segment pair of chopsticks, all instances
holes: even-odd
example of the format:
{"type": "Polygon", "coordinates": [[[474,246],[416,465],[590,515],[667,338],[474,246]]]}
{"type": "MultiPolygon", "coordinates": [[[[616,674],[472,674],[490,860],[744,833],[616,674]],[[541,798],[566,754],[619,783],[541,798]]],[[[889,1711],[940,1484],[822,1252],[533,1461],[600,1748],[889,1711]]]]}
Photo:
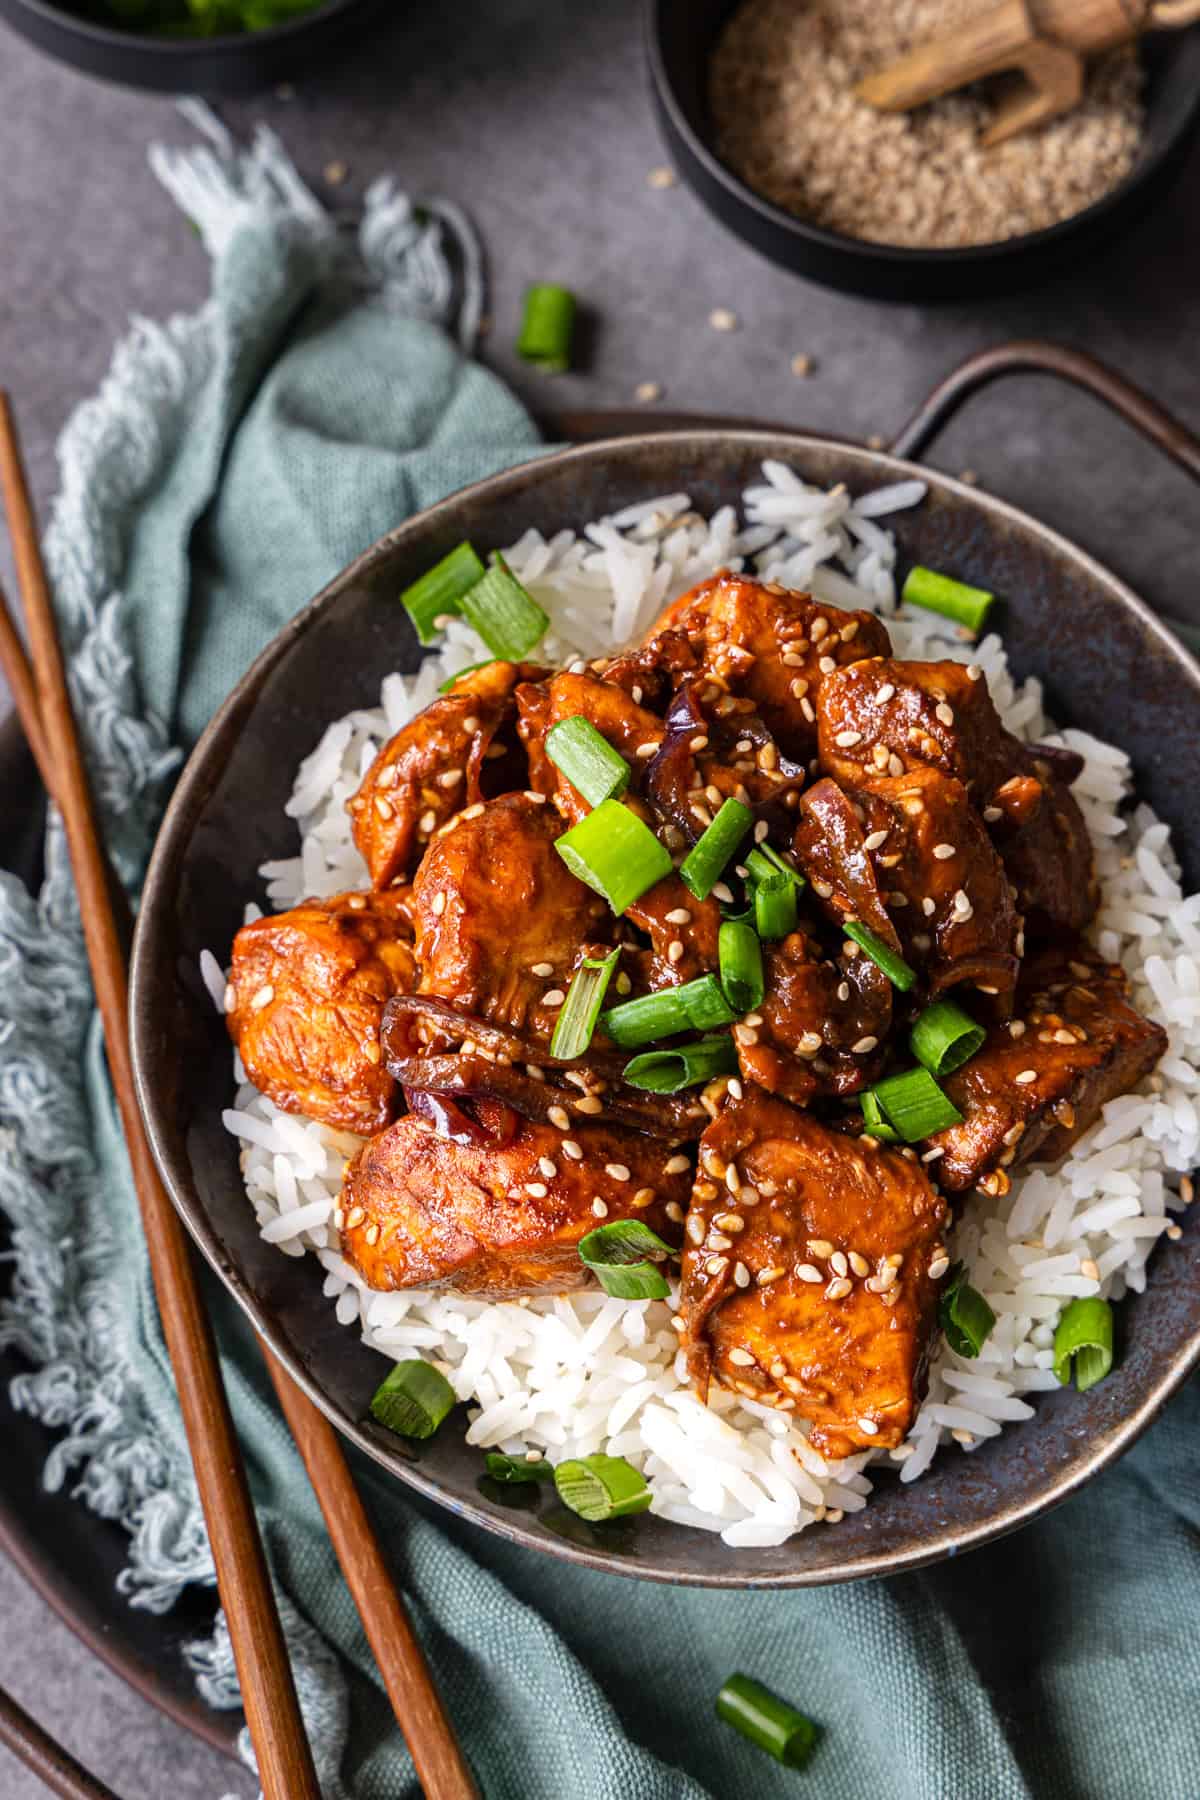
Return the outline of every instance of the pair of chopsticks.
{"type": "MultiPolygon", "coordinates": [[[[27,741],[64,825],[111,1075],[142,1216],[154,1282],[265,1800],[321,1800],[213,1336],[185,1233],[155,1167],[136,1098],[127,1024],[127,964],[117,918],[117,887],[99,837],[11,403],[0,389],[0,479],[29,639],[29,659],[0,590],[0,656],[27,741]]],[[[334,1546],[425,1793],[432,1800],[477,1800],[478,1792],[332,1427],[263,1345],[263,1353],[284,1413],[307,1468],[334,1546]]]]}

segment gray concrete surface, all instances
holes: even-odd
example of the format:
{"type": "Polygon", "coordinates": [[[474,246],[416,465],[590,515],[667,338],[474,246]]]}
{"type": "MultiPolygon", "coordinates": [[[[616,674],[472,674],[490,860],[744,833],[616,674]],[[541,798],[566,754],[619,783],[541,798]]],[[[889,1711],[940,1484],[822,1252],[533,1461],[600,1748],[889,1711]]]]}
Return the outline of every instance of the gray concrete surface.
{"type": "MultiPolygon", "coordinates": [[[[642,73],[638,0],[584,7],[545,0],[461,0],[438,7],[402,6],[341,64],[291,97],[223,107],[226,122],[242,131],[263,117],[279,130],[318,191],[348,205],[374,175],[390,170],[414,193],[446,193],[472,211],[490,252],[494,326],[486,354],[535,407],[628,405],[639,381],[661,383],[664,406],[754,415],[859,436],[896,429],[935,379],[969,351],[1008,336],[1039,334],[1082,345],[1108,359],[1200,425],[1197,319],[1200,291],[1200,154],[1166,203],[1102,260],[1028,296],[936,311],[883,307],[812,288],[766,263],[721,230],[682,187],[655,192],[645,178],[663,160],[642,73]],[[511,350],[525,282],[560,279],[581,293],[594,320],[589,368],[549,385],[518,365],[511,350]],[[706,322],[715,306],[735,309],[741,329],[719,336],[706,322]],[[813,357],[814,374],[801,381],[788,368],[798,351],[813,357]],[[322,173],[334,161],[347,165],[348,180],[331,188],[322,173]]],[[[0,379],[15,391],[40,499],[54,490],[54,439],[70,408],[100,380],[115,336],[133,313],[160,317],[201,300],[207,271],[202,250],[145,168],[145,144],[156,135],[183,142],[190,133],[167,102],[90,84],[3,34],[0,41],[0,379]]],[[[974,468],[985,483],[1085,544],[1164,610],[1200,619],[1198,490],[1086,400],[1030,379],[976,401],[935,454],[946,469],[974,468]]],[[[248,1788],[94,1666],[12,1573],[0,1568],[0,1682],[10,1686],[124,1795],[190,1797],[248,1788]]],[[[41,1789],[0,1759],[0,1795],[31,1800],[41,1789]]]]}

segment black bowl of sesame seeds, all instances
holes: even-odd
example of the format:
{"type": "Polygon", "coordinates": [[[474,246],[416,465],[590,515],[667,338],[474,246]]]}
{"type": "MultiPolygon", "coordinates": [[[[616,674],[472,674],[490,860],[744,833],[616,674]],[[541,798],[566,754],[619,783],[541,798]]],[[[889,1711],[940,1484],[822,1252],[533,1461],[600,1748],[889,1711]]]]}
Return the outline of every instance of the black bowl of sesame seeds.
{"type": "MultiPolygon", "coordinates": [[[[771,260],[814,281],[876,299],[915,301],[982,299],[1031,285],[1088,255],[1110,248],[1118,235],[1143,218],[1176,177],[1200,124],[1200,32],[1150,38],[1092,73],[1084,106],[1076,114],[987,152],[975,143],[986,100],[975,94],[949,97],[917,115],[880,115],[853,100],[852,81],[895,55],[893,10],[865,0],[826,0],[810,9],[789,0],[646,0],[647,52],[657,112],[672,158],[684,180],[724,225],[771,260]]],[[[918,0],[898,13],[930,23],[939,0],[918,0]]]]}

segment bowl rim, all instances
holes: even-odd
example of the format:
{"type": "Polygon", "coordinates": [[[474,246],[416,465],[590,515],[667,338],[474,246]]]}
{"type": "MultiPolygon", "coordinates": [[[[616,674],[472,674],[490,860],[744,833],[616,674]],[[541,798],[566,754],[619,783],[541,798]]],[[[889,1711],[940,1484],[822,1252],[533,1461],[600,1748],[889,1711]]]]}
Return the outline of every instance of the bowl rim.
{"type": "Polygon", "coordinates": [[[191,38],[161,37],[151,33],[109,25],[76,13],[53,0],[3,0],[6,5],[32,15],[75,38],[112,50],[127,51],[134,49],[168,60],[174,58],[182,60],[200,53],[231,58],[258,46],[285,43],[301,36],[316,23],[358,7],[363,0],[325,0],[299,16],[262,30],[191,38]]]}
{"type": "Polygon", "coordinates": [[[760,194],[732,170],[696,130],[686,116],[663,54],[662,12],[667,0],[645,0],[643,19],[646,54],[656,96],[672,128],[713,183],[773,230],[791,233],[824,249],[861,263],[872,262],[900,268],[945,269],[995,262],[1053,245],[1088,226],[1099,223],[1145,183],[1151,181],[1200,117],[1200,83],[1197,87],[1178,127],[1150,156],[1136,164],[1122,181],[1082,210],[1035,231],[977,245],[926,248],[877,242],[834,231],[793,213],[760,194]]]}
{"type": "Polygon", "coordinates": [[[1132,1447],[1200,1363],[1200,1330],[1178,1347],[1138,1404],[1103,1434],[1093,1434],[1079,1460],[1056,1470],[1034,1495],[1002,1501],[997,1510],[980,1519],[934,1528],[925,1539],[899,1551],[870,1549],[841,1564],[748,1574],[715,1569],[680,1571],[572,1542],[552,1532],[536,1533],[510,1515],[447,1491],[418,1461],[409,1462],[366,1421],[340,1410],[221,1245],[191,1180],[186,1150],[176,1157],[169,1141],[168,1109],[156,1085],[157,1005],[154,990],[163,920],[172,906],[175,870],[182,862],[199,812],[229,756],[209,770],[231,726],[238,732],[268,675],[323,613],[399,546],[435,533],[467,498],[486,493],[495,500],[539,477],[542,471],[673,442],[696,453],[740,443],[767,455],[833,447],[859,456],[882,482],[916,477],[1022,531],[1033,531],[1047,549],[1063,553],[1123,607],[1176,663],[1200,698],[1200,663],[1126,583],[1066,537],[1011,503],[928,467],[832,434],[699,425],[693,428],[603,439],[532,458],[458,489],[386,533],[323,587],[261,651],[212,718],[189,757],[163,816],[143,887],[131,953],[129,1015],[136,1090],[154,1159],[173,1204],[202,1253],[292,1378],[337,1429],[385,1471],[450,1513],[532,1551],[626,1578],[714,1589],[798,1589],[906,1573],[986,1545],[1057,1507],[1132,1447]]]}

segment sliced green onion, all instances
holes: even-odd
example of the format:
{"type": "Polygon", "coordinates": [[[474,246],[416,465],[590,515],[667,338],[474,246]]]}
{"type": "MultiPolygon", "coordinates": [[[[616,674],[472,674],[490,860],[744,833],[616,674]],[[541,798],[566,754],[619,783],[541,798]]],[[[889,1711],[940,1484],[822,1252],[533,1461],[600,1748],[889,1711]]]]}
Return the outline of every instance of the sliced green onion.
{"type": "Polygon", "coordinates": [[[1053,1343],[1055,1376],[1061,1384],[1069,1386],[1073,1360],[1076,1388],[1084,1393],[1103,1379],[1111,1370],[1113,1363],[1113,1309],[1108,1301],[1094,1296],[1074,1299],[1063,1313],[1055,1331],[1053,1343]]]}
{"type": "Polygon", "coordinates": [[[595,1523],[645,1512],[651,1504],[651,1494],[643,1476],[624,1458],[595,1454],[582,1459],[562,1461],[555,1467],[554,1478],[557,1492],[564,1505],[588,1521],[595,1523]]]}
{"type": "Polygon", "coordinates": [[[620,949],[615,949],[603,958],[584,958],[572,978],[565,1002],[559,1012],[551,1040],[550,1051],[553,1057],[568,1061],[582,1055],[589,1045],[596,1026],[608,986],[620,956],[620,949]]]}
{"type": "Polygon", "coordinates": [[[745,866],[750,880],[755,883],[774,880],[783,877],[789,881],[800,891],[806,884],[805,877],[777,851],[765,842],[754,847],[745,859],[745,866]]]}
{"type": "Polygon", "coordinates": [[[995,597],[991,592],[973,587],[918,565],[911,569],[904,584],[901,597],[903,602],[921,607],[948,618],[968,628],[976,634],[982,629],[995,597]]]}
{"type": "Polygon", "coordinates": [[[578,1247],[581,1260],[596,1277],[610,1296],[625,1299],[664,1298],[670,1293],[669,1285],[654,1261],[672,1253],[670,1246],[639,1220],[619,1220],[598,1228],[583,1238],[578,1247]]]}
{"type": "Polygon", "coordinates": [[[761,1005],[765,991],[761,947],[754,930],[743,919],[724,920],[719,929],[718,943],[721,984],[730,1003],[738,1013],[753,1011],[761,1005]]]}
{"type": "Polygon", "coordinates": [[[736,1048],[731,1037],[724,1033],[707,1037],[675,1048],[642,1053],[624,1066],[623,1079],[630,1086],[655,1093],[675,1093],[685,1088],[707,1082],[720,1074],[736,1074],[738,1063],[736,1048]]]}
{"type": "Polygon", "coordinates": [[[561,373],[569,369],[572,338],[577,308],[575,296],[567,289],[557,284],[533,284],[526,291],[522,326],[516,348],[519,356],[549,373],[561,373]]]}
{"type": "Polygon", "coordinates": [[[488,667],[496,659],[490,658],[466,666],[460,669],[440,684],[437,691],[441,694],[449,693],[462,678],[481,669],[488,667]]]}
{"type": "Polygon", "coordinates": [[[938,1000],[925,1009],[912,1026],[909,1039],[910,1047],[920,1063],[935,1076],[945,1076],[959,1068],[979,1050],[986,1037],[986,1031],[952,1001],[938,1000]]]}
{"type": "Polygon", "coordinates": [[[914,984],[916,977],[915,971],[877,935],[859,921],[855,920],[844,925],[845,935],[858,945],[864,952],[884,973],[896,988],[906,993],[914,984]]]}
{"type": "Polygon", "coordinates": [[[925,1068],[914,1068],[876,1083],[872,1090],[885,1117],[905,1143],[914,1143],[962,1121],[962,1116],[925,1068]]]}
{"type": "Polygon", "coordinates": [[[888,1122],[882,1112],[875,1091],[868,1089],[860,1093],[860,1104],[867,1133],[886,1143],[893,1143],[899,1141],[899,1134],[888,1122]]]}
{"type": "Polygon", "coordinates": [[[509,661],[518,661],[532,650],[544,636],[549,624],[548,616],[512,574],[502,556],[493,552],[488,570],[461,599],[461,612],[496,657],[509,661]]]}
{"type": "Polygon", "coordinates": [[[483,564],[470,542],[463,541],[401,594],[401,600],[412,621],[422,646],[435,643],[439,630],[438,619],[461,614],[463,598],[487,574],[483,564]]]}
{"type": "Polygon", "coordinates": [[[964,1265],[957,1263],[949,1272],[939,1299],[939,1319],[950,1348],[957,1354],[966,1358],[976,1358],[996,1323],[996,1316],[984,1296],[966,1282],[964,1265]]]}
{"type": "Polygon", "coordinates": [[[737,1673],[728,1678],[717,1696],[716,1711],[719,1718],[785,1766],[796,1768],[803,1767],[810,1758],[818,1739],[819,1729],[813,1721],[751,1677],[737,1673]]]}
{"type": "Polygon", "coordinates": [[[732,1023],[736,1015],[724,993],[716,976],[708,973],[673,990],[678,1002],[685,1012],[689,1026],[695,1031],[710,1031],[714,1028],[732,1023]]]}
{"type": "Polygon", "coordinates": [[[631,1049],[690,1029],[704,1031],[733,1021],[735,1014],[727,1001],[715,976],[708,974],[676,988],[662,990],[622,1003],[604,1012],[601,1022],[606,1032],[620,1048],[631,1049]]]}
{"type": "Polygon", "coordinates": [[[614,913],[620,915],[644,893],[673,871],[670,853],[636,814],[617,800],[607,799],[555,842],[557,852],[572,872],[606,899],[614,913]]]}
{"type": "Polygon", "coordinates": [[[419,1439],[431,1438],[456,1403],[455,1393],[445,1376],[431,1364],[419,1358],[397,1363],[376,1391],[370,1403],[371,1414],[378,1422],[399,1435],[419,1439]]]}
{"type": "Polygon", "coordinates": [[[796,885],[782,876],[778,876],[769,881],[761,881],[754,885],[754,905],[755,925],[759,939],[772,940],[784,938],[796,928],[798,914],[796,885]]]}
{"type": "Polygon", "coordinates": [[[753,815],[749,807],[729,797],[722,804],[715,817],[685,858],[679,869],[681,879],[696,899],[705,900],[753,823],[753,815]]]}
{"type": "Polygon", "coordinates": [[[532,1461],[521,1457],[512,1457],[500,1452],[487,1452],[485,1459],[488,1475],[501,1484],[519,1485],[542,1482],[553,1478],[553,1467],[548,1461],[539,1458],[532,1461]]]}
{"type": "Polygon", "coordinates": [[[593,808],[606,799],[618,797],[629,784],[631,773],[629,765],[588,719],[574,715],[555,724],[546,735],[545,748],[549,758],[593,808]]]}

